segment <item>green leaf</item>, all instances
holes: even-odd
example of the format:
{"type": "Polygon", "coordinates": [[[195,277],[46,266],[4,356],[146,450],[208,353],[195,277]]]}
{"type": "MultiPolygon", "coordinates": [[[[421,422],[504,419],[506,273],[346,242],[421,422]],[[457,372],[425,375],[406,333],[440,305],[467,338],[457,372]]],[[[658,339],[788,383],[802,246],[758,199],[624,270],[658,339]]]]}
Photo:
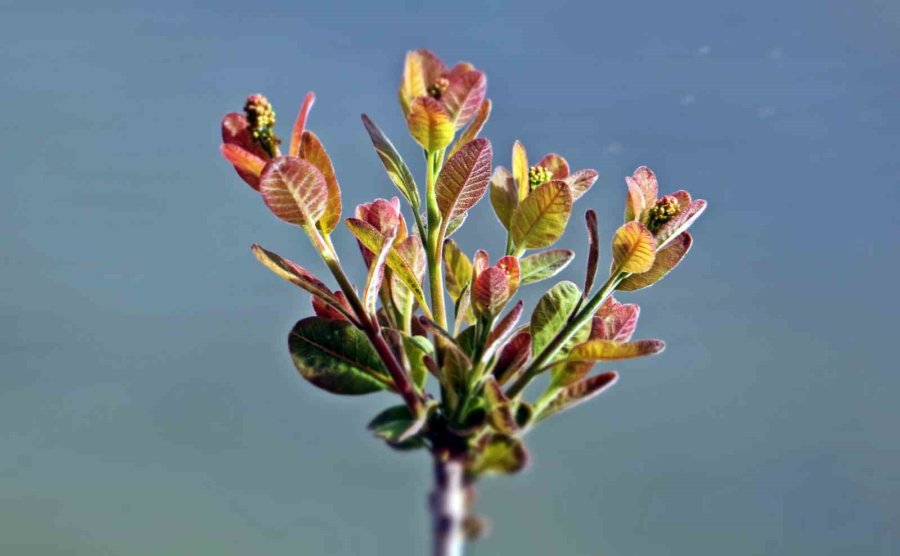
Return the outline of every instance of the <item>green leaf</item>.
{"type": "Polygon", "coordinates": [[[499,220],[504,227],[509,231],[512,214],[519,203],[518,192],[515,180],[510,172],[502,166],[496,168],[491,178],[490,191],[490,201],[499,220]]]}
{"type": "Polygon", "coordinates": [[[379,357],[364,333],[349,323],[312,317],[299,321],[290,332],[288,340],[289,348],[294,363],[301,375],[317,387],[336,394],[359,395],[386,389],[391,383],[379,357]]]}
{"type": "Polygon", "coordinates": [[[440,102],[430,97],[418,97],[411,102],[407,120],[409,131],[414,140],[428,153],[437,152],[450,144],[455,133],[454,125],[449,115],[440,102]]]}
{"type": "Polygon", "coordinates": [[[514,211],[511,218],[510,227],[513,242],[517,248],[537,248],[546,247],[556,242],[565,230],[572,208],[573,199],[569,186],[563,182],[558,180],[544,183],[531,192],[514,211]]]}
{"type": "MultiPolygon", "coordinates": [[[[395,275],[410,291],[426,313],[428,312],[427,305],[422,287],[413,269],[406,260],[402,257],[396,249],[390,249],[386,259],[387,265],[395,275]]],[[[382,234],[376,229],[365,221],[354,218],[347,218],[345,222],[352,233],[365,247],[374,253],[379,250],[384,241],[382,234]]]]}
{"type": "Polygon", "coordinates": [[[539,301],[532,315],[530,327],[533,353],[538,356],[564,326],[572,313],[578,305],[581,295],[579,288],[573,282],[563,281],[552,287],[539,301]]]}
{"type": "Polygon", "coordinates": [[[600,394],[613,385],[618,380],[618,375],[614,370],[582,380],[563,388],[545,408],[537,418],[538,421],[565,410],[570,409],[600,394]]]}
{"type": "Polygon", "coordinates": [[[409,449],[424,447],[424,442],[420,439],[414,438],[422,429],[426,422],[425,414],[419,417],[413,416],[407,405],[397,405],[384,410],[371,420],[367,428],[373,432],[376,436],[385,440],[394,447],[402,449],[409,449]]]}
{"type": "Polygon", "coordinates": [[[419,389],[423,389],[427,381],[428,369],[424,359],[427,355],[433,357],[435,353],[434,348],[430,341],[426,338],[422,336],[411,336],[403,334],[402,339],[404,350],[410,365],[410,371],[413,382],[419,389]]]}
{"type": "Polygon", "coordinates": [[[471,281],[472,275],[472,264],[470,260],[459,248],[453,240],[446,240],[444,244],[443,255],[443,259],[445,271],[445,281],[448,293],[453,300],[457,302],[464,291],[471,281]]]}
{"type": "Polygon", "coordinates": [[[501,434],[490,434],[479,441],[477,454],[471,463],[469,469],[471,473],[476,475],[488,473],[503,474],[514,474],[524,469],[528,461],[528,455],[523,443],[517,438],[501,434]]]}
{"type": "Polygon", "coordinates": [[[631,221],[619,228],[614,237],[612,246],[613,260],[613,273],[625,272],[630,273],[642,273],[648,271],[652,267],[655,255],[656,245],[653,234],[641,222],[631,221]]]}
{"type": "Polygon", "coordinates": [[[567,249],[554,249],[529,255],[520,259],[521,283],[522,285],[539,281],[553,277],[565,268],[574,259],[574,252],[567,249]]]}
{"type": "Polygon", "coordinates": [[[484,393],[488,406],[488,419],[493,427],[499,432],[505,434],[512,435],[519,429],[511,400],[505,396],[500,386],[493,377],[489,377],[484,386],[484,393]]]}
{"type": "Polygon", "coordinates": [[[374,147],[381,161],[391,180],[414,209],[419,207],[420,200],[418,194],[417,186],[411,173],[404,161],[393,145],[377,126],[363,113],[362,120],[370,137],[374,147]]]}
{"type": "Polygon", "coordinates": [[[325,211],[328,195],[328,191],[324,176],[311,162],[295,157],[278,157],[268,162],[260,177],[259,190],[267,207],[279,218],[287,222],[301,226],[312,226],[321,218],[325,211]]]}
{"type": "Polygon", "coordinates": [[[445,163],[439,175],[435,186],[436,200],[445,226],[449,224],[450,220],[462,216],[478,202],[486,192],[491,174],[492,147],[487,139],[480,138],[472,141],[465,145],[445,163]]]}
{"type": "Polygon", "coordinates": [[[652,267],[644,273],[630,275],[618,285],[616,289],[624,291],[633,291],[651,286],[660,280],[679,264],[686,255],[692,244],[692,237],[689,232],[683,232],[662,249],[657,251],[652,267]]]}

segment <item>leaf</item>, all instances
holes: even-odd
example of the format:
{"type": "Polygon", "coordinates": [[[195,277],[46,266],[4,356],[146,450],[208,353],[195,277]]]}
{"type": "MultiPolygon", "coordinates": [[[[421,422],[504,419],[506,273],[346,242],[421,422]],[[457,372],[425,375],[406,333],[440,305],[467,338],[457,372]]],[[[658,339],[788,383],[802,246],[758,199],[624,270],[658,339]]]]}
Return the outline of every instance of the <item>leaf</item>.
{"type": "Polygon", "coordinates": [[[292,131],[290,144],[288,154],[291,156],[302,156],[300,153],[302,139],[305,129],[306,122],[309,113],[315,101],[315,94],[311,91],[305,95],[303,102],[299,111],[292,131]]]}
{"type": "MultiPolygon", "coordinates": [[[[404,261],[411,270],[420,286],[425,272],[426,260],[424,249],[418,236],[412,235],[399,242],[395,242],[392,252],[396,255],[389,254],[388,265],[390,269],[391,257],[397,256],[404,261]]],[[[403,281],[393,272],[391,279],[391,294],[397,308],[404,314],[411,314],[413,302],[418,300],[410,291],[403,281]]]]}
{"type": "Polygon", "coordinates": [[[688,229],[693,223],[705,210],[707,205],[705,200],[700,199],[692,202],[672,219],[661,226],[656,233],[656,241],[659,249],[666,247],[677,236],[688,229]]]}
{"type": "Polygon", "coordinates": [[[483,197],[487,189],[491,175],[492,150],[490,142],[486,139],[480,138],[467,143],[452,157],[444,165],[438,177],[435,187],[436,199],[445,227],[449,224],[450,220],[464,215],[483,197]]]}
{"type": "Polygon", "coordinates": [[[530,329],[532,341],[532,350],[535,355],[539,355],[564,326],[579,303],[581,292],[574,283],[567,281],[562,281],[552,287],[538,302],[532,315],[530,329]]]}
{"type": "Polygon", "coordinates": [[[610,296],[601,306],[592,319],[590,338],[612,340],[619,342],[624,342],[630,340],[636,328],[640,313],[640,307],[636,304],[621,304],[614,297],[610,296]]]}
{"type": "Polygon", "coordinates": [[[619,228],[616,232],[612,243],[613,265],[613,273],[640,273],[648,271],[653,265],[656,247],[656,243],[652,233],[641,222],[631,221],[619,228]]]}
{"type": "Polygon", "coordinates": [[[330,290],[324,283],[313,274],[299,265],[255,244],[251,248],[257,259],[278,276],[296,285],[348,315],[344,309],[344,305],[330,290]]]}
{"type": "Polygon", "coordinates": [[[625,217],[626,221],[637,220],[641,219],[644,211],[654,205],[658,196],[658,184],[656,176],[650,169],[645,166],[641,166],[635,170],[632,176],[625,178],[628,191],[628,196],[625,217]]]}
{"type": "Polygon", "coordinates": [[[249,175],[256,178],[254,181],[257,186],[255,189],[258,189],[258,179],[267,161],[235,144],[226,144],[220,146],[221,153],[235,168],[241,175],[249,175]]]}
{"type": "Polygon", "coordinates": [[[468,70],[453,78],[447,90],[442,94],[440,99],[454,123],[456,130],[464,127],[480,108],[485,98],[487,89],[487,79],[483,72],[476,70],[468,70]]]}
{"type": "Polygon", "coordinates": [[[477,452],[470,465],[469,472],[475,475],[487,473],[506,474],[513,474],[524,469],[528,461],[528,455],[523,443],[519,439],[505,435],[496,433],[485,436],[477,445],[477,452]]]}
{"type": "MultiPolygon", "coordinates": [[[[249,124],[245,114],[233,112],[226,115],[223,119],[221,125],[222,140],[224,144],[232,144],[267,162],[270,157],[253,137],[249,130],[249,124]]],[[[235,166],[235,169],[242,179],[255,190],[259,190],[259,174],[246,171],[235,166]]]]}
{"type": "Polygon", "coordinates": [[[536,253],[526,256],[520,259],[521,284],[523,285],[535,282],[549,278],[557,274],[561,271],[571,262],[574,257],[574,252],[567,249],[555,249],[536,253]]]}
{"type": "Polygon", "coordinates": [[[472,264],[468,257],[462,252],[453,240],[447,240],[444,242],[443,259],[445,271],[445,280],[448,293],[455,302],[459,300],[462,293],[471,281],[472,275],[472,264]]]}
{"type": "Polygon", "coordinates": [[[268,162],[260,178],[260,192],[268,208],[279,218],[287,222],[301,226],[313,226],[324,214],[328,195],[326,182],[321,172],[311,162],[295,157],[279,157],[268,162]]]}
{"type": "Polygon", "coordinates": [[[549,390],[563,388],[580,380],[589,374],[595,363],[591,361],[566,361],[559,361],[552,369],[550,381],[548,387],[549,390]]]}
{"type": "Polygon", "coordinates": [[[595,170],[589,169],[585,169],[574,172],[563,179],[570,187],[572,191],[574,200],[578,199],[586,193],[591,188],[598,178],[598,174],[595,170]]]}
{"type": "Polygon", "coordinates": [[[318,387],[335,394],[358,395],[374,392],[388,388],[391,383],[376,352],[363,332],[348,323],[311,317],[299,321],[292,330],[288,339],[289,348],[294,364],[302,376],[318,387]]]}
{"type": "Polygon", "coordinates": [[[396,405],[382,411],[371,420],[367,427],[378,437],[397,447],[406,448],[424,447],[421,440],[412,444],[406,444],[421,431],[426,423],[426,413],[418,417],[414,416],[407,405],[396,405]]]}
{"type": "Polygon", "coordinates": [[[509,229],[512,215],[519,202],[518,192],[515,180],[509,170],[503,167],[497,167],[492,176],[490,184],[490,195],[491,203],[497,216],[504,228],[509,229]]]}
{"type": "MultiPolygon", "coordinates": [[[[386,265],[413,295],[416,300],[422,307],[424,311],[428,311],[423,289],[413,269],[405,259],[401,257],[396,249],[390,249],[387,254],[386,265]]],[[[384,240],[382,234],[371,225],[364,221],[354,218],[346,218],[345,223],[356,238],[368,249],[374,253],[378,251],[384,240]]]]}
{"type": "Polygon", "coordinates": [[[363,113],[362,120],[377,153],[389,177],[404,197],[415,210],[419,205],[420,201],[416,184],[410,171],[400,155],[390,141],[370,119],[363,113]]]}
{"type": "Polygon", "coordinates": [[[489,267],[476,276],[472,289],[472,305],[477,313],[484,316],[493,316],[497,314],[509,299],[509,282],[506,272],[497,267],[489,267]]]}
{"type": "Polygon", "coordinates": [[[448,70],[442,61],[433,53],[425,49],[408,52],[405,60],[403,77],[399,91],[400,100],[404,115],[409,113],[411,104],[415,98],[426,96],[428,86],[433,84],[448,70]]]}
{"type": "Polygon", "coordinates": [[[452,157],[458,151],[460,147],[477,138],[489,118],[492,107],[492,103],[489,99],[485,99],[481,104],[477,113],[472,121],[456,141],[449,151],[447,156],[452,157]]]}
{"type": "Polygon", "coordinates": [[[599,258],[599,233],[596,213],[590,209],[585,214],[586,224],[589,241],[589,250],[583,294],[584,298],[587,299],[593,286],[597,270],[599,258]]]}
{"type": "Polygon", "coordinates": [[[374,251],[374,256],[370,264],[366,282],[363,292],[363,305],[369,314],[375,314],[378,298],[385,272],[385,263],[396,236],[396,227],[385,235],[381,235],[382,242],[378,250],[374,251]]]}
{"type": "Polygon", "coordinates": [[[531,336],[528,330],[522,330],[514,335],[512,338],[501,350],[494,368],[492,372],[494,376],[501,385],[509,382],[524,365],[528,360],[531,353],[531,336]]]}
{"type": "Polygon", "coordinates": [[[332,163],[321,142],[315,134],[310,131],[303,131],[299,151],[299,157],[310,162],[322,173],[327,189],[327,199],[323,215],[318,221],[320,227],[326,234],[334,230],[340,220],[342,207],[341,200],[341,193],[332,163]]]}
{"type": "Polygon", "coordinates": [[[428,356],[433,357],[435,352],[433,346],[429,340],[422,336],[413,336],[402,334],[402,339],[404,350],[410,365],[410,372],[413,382],[420,390],[424,389],[428,374],[428,369],[424,358],[428,356]]]}
{"type": "Polygon", "coordinates": [[[498,432],[509,435],[513,435],[518,430],[518,426],[513,409],[513,405],[503,392],[500,386],[493,377],[489,377],[484,386],[484,394],[488,407],[488,419],[491,424],[498,432]]]}
{"type": "Polygon", "coordinates": [[[522,201],[529,195],[531,191],[529,179],[529,167],[526,150],[521,142],[517,140],[514,144],[512,154],[512,174],[515,180],[518,197],[518,201],[522,201]]]}
{"type": "Polygon", "coordinates": [[[506,274],[508,282],[508,296],[511,297],[515,294],[519,286],[520,280],[520,271],[518,258],[514,256],[504,256],[499,259],[496,266],[502,270],[506,274]]]}
{"type": "Polygon", "coordinates": [[[311,302],[315,315],[326,320],[331,320],[346,321],[350,320],[347,315],[352,315],[352,309],[346,299],[342,291],[338,290],[333,293],[336,300],[345,311],[341,311],[332,306],[333,305],[316,295],[311,295],[311,302]]]}
{"type": "Polygon", "coordinates": [[[551,179],[563,180],[569,176],[570,171],[567,161],[561,156],[554,153],[548,154],[537,163],[536,166],[544,168],[550,171],[551,175],[551,179]]]}
{"type": "Polygon", "coordinates": [[[649,270],[643,273],[631,275],[617,285],[617,290],[632,291],[648,287],[654,284],[675,268],[686,255],[692,244],[692,237],[689,232],[683,232],[667,245],[656,253],[653,265],[649,270]]]}
{"type": "Polygon", "coordinates": [[[512,332],[519,320],[524,309],[524,302],[520,299],[514,306],[496,325],[490,333],[485,343],[484,352],[482,356],[483,360],[490,360],[497,348],[503,344],[512,332]]]}
{"type": "Polygon", "coordinates": [[[429,153],[436,152],[449,145],[453,138],[455,130],[449,115],[440,102],[430,97],[420,97],[412,101],[407,118],[407,123],[411,137],[429,153]]]}
{"type": "Polygon", "coordinates": [[[623,342],[601,339],[593,339],[578,345],[573,348],[568,355],[567,360],[576,361],[606,361],[627,359],[657,354],[664,350],[666,344],[661,340],[652,339],[623,342]]]}
{"type": "Polygon", "coordinates": [[[570,409],[597,396],[616,383],[618,375],[615,371],[611,371],[588,378],[562,389],[552,401],[548,404],[537,418],[538,421],[565,410],[570,409]]]}
{"type": "Polygon", "coordinates": [[[539,186],[527,196],[515,210],[511,218],[510,227],[513,243],[519,248],[537,248],[546,247],[556,242],[565,230],[571,212],[573,200],[570,189],[563,181],[550,181],[539,186]]]}

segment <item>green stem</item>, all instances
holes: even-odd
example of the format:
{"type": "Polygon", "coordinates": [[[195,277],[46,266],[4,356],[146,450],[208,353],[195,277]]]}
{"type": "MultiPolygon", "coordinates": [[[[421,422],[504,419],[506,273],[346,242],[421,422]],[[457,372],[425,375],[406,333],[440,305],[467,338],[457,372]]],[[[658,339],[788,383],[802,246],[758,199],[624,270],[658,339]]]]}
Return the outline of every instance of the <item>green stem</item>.
{"type": "Polygon", "coordinates": [[[441,257],[443,248],[442,243],[442,227],[441,216],[437,202],[435,188],[435,184],[443,155],[442,151],[427,154],[427,168],[426,195],[428,223],[426,253],[428,268],[430,292],[432,305],[432,312],[436,323],[443,328],[447,329],[446,313],[444,297],[441,257]]]}
{"type": "Polygon", "coordinates": [[[538,356],[531,363],[515,382],[507,391],[508,397],[517,397],[530,382],[561,349],[581,327],[585,325],[608,297],[612,294],[619,283],[627,277],[628,273],[619,272],[612,275],[594,296],[576,313],[538,356]]]}

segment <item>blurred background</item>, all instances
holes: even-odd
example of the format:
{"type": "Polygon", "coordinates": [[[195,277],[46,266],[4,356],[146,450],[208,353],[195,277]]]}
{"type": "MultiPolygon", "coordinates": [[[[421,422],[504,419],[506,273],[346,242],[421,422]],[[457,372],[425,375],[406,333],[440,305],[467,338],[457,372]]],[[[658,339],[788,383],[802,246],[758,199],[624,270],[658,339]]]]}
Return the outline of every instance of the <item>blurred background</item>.
{"type": "MultiPolygon", "coordinates": [[[[695,247],[678,271],[650,290],[620,297],[643,305],[638,337],[663,337],[669,346],[663,356],[619,364],[622,380],[608,394],[542,426],[529,436],[533,463],[523,475],[484,481],[477,510],[491,517],[495,529],[470,554],[641,555],[890,555],[900,553],[900,460],[897,355],[898,194],[900,127],[900,4],[890,1],[692,2],[177,2],[0,2],[0,109],[2,113],[0,219],[0,553],[12,555],[422,555],[429,541],[425,501],[431,478],[427,456],[392,453],[363,429],[369,417],[394,401],[385,394],[353,399],[330,397],[301,381],[288,358],[284,339],[294,321],[311,313],[308,298],[258,265],[248,248],[253,241],[326,274],[301,232],[275,219],[218,154],[220,118],[254,92],[266,93],[277,108],[284,137],[307,89],[319,94],[309,122],[333,156],[347,207],[394,194],[358,118],[370,114],[400,148],[422,183],[421,155],[407,136],[395,94],[405,50],[429,46],[449,63],[467,59],[487,72],[494,112],[485,132],[495,146],[495,164],[507,165],[512,142],[521,138],[534,159],[552,150],[565,155],[574,168],[594,167],[602,177],[580,204],[562,244],[581,255],[561,277],[581,281],[586,243],[580,213],[593,206],[600,215],[604,247],[622,217],[626,176],[643,163],[657,171],[663,192],[686,187],[711,205],[694,229],[695,247]]],[[[476,208],[458,239],[468,253],[485,244],[496,255],[504,246],[500,227],[486,202],[476,208]]],[[[364,276],[350,234],[340,228],[335,239],[357,281],[364,276]]],[[[542,288],[530,285],[525,297],[534,302],[542,288]]]]}

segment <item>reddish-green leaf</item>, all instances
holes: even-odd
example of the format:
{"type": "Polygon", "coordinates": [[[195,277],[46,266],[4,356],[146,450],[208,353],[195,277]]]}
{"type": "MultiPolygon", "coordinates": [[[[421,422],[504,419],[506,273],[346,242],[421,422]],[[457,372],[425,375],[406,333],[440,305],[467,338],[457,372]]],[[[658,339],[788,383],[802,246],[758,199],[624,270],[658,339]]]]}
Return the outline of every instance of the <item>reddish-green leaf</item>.
{"type": "Polygon", "coordinates": [[[268,208],[280,219],[301,226],[313,226],[323,215],[326,207],[328,194],[326,182],[322,174],[311,162],[295,157],[279,157],[268,162],[260,178],[260,192],[268,208]]]}
{"type": "Polygon", "coordinates": [[[400,155],[390,141],[376,125],[363,113],[362,120],[378,155],[391,180],[414,209],[418,207],[420,202],[416,184],[410,171],[400,155]]]}
{"type": "Polygon", "coordinates": [[[294,364],[302,376],[318,387],[336,394],[351,395],[367,394],[388,388],[391,382],[378,355],[363,332],[349,323],[311,317],[300,321],[292,329],[288,339],[289,348],[294,364]]]}
{"type": "Polygon", "coordinates": [[[612,247],[613,261],[613,272],[640,273],[648,271],[652,266],[655,256],[656,244],[653,234],[641,223],[637,221],[630,221],[618,229],[614,237],[612,247]]]}
{"type": "Polygon", "coordinates": [[[640,307],[636,304],[623,304],[617,301],[614,296],[610,296],[599,309],[592,319],[592,325],[590,339],[603,339],[624,342],[630,340],[635,330],[640,313],[640,307]]]}
{"type": "MultiPolygon", "coordinates": [[[[269,156],[253,137],[248,128],[249,124],[245,115],[237,112],[233,112],[226,115],[222,120],[221,129],[222,140],[224,144],[232,144],[265,161],[269,160],[269,156]]],[[[259,173],[248,172],[235,166],[235,169],[242,179],[255,190],[259,190],[259,173]]]]}
{"type": "Polygon", "coordinates": [[[530,332],[526,329],[516,333],[506,345],[501,349],[493,371],[495,377],[501,385],[510,381],[524,366],[530,357],[531,353],[531,337],[530,332]]]}
{"type": "Polygon", "coordinates": [[[556,242],[565,230],[572,208],[573,199],[569,186],[561,181],[550,181],[539,186],[526,197],[514,211],[510,223],[510,230],[514,244],[518,249],[546,247],[556,242]]]}
{"type": "Polygon", "coordinates": [[[595,170],[589,169],[585,169],[574,172],[563,179],[570,187],[572,189],[573,197],[576,200],[582,196],[591,188],[598,178],[598,174],[595,170]]]}
{"type": "Polygon", "coordinates": [[[414,140],[426,151],[430,153],[438,151],[449,145],[453,138],[455,131],[453,123],[449,115],[441,103],[430,97],[421,97],[412,101],[407,118],[407,122],[410,133],[414,140]]]}
{"type": "Polygon", "coordinates": [[[484,360],[489,360],[501,345],[502,346],[513,331],[520,318],[524,308],[524,302],[520,299],[514,306],[496,325],[489,335],[485,344],[484,354],[482,356],[484,360]]]}
{"type": "Polygon", "coordinates": [[[262,172],[267,161],[235,144],[226,144],[221,145],[220,149],[223,155],[235,168],[240,174],[256,177],[254,181],[258,189],[258,178],[262,172]]]}
{"type": "Polygon", "coordinates": [[[680,234],[688,229],[693,223],[704,211],[707,205],[705,200],[700,199],[691,202],[688,206],[684,208],[673,218],[661,226],[656,233],[656,238],[657,244],[660,249],[664,248],[680,234]]]}
{"type": "Polygon", "coordinates": [[[462,128],[469,122],[479,109],[486,96],[487,80],[483,72],[475,70],[468,70],[452,78],[447,90],[442,93],[440,99],[454,123],[456,129],[462,128]]]}
{"type": "Polygon", "coordinates": [[[617,286],[617,290],[632,291],[648,287],[656,283],[677,266],[686,255],[692,244],[692,237],[689,232],[683,232],[663,248],[657,251],[652,267],[646,272],[629,276],[617,286]]]}
{"type": "Polygon", "coordinates": [[[450,149],[447,156],[452,157],[458,151],[460,147],[477,138],[487,121],[490,115],[492,104],[489,99],[485,99],[481,104],[477,113],[472,121],[456,141],[450,149]]]}
{"type": "Polygon", "coordinates": [[[664,350],[666,344],[660,340],[652,339],[623,342],[601,339],[594,339],[575,346],[569,353],[567,359],[574,361],[605,361],[627,359],[656,354],[664,350]]]}
{"type": "Polygon", "coordinates": [[[613,385],[619,377],[615,371],[611,371],[588,378],[568,386],[560,391],[552,401],[548,404],[537,418],[537,420],[542,420],[552,415],[574,407],[595,397],[613,385]]]}
{"type": "Polygon", "coordinates": [[[472,141],[465,145],[445,163],[438,177],[435,187],[437,203],[446,227],[452,219],[462,216],[478,202],[486,192],[491,174],[492,147],[487,139],[480,138],[472,141]]]}
{"type": "Polygon", "coordinates": [[[519,203],[518,190],[515,180],[511,173],[505,168],[501,166],[496,168],[491,179],[490,194],[491,203],[498,218],[503,226],[508,230],[510,227],[510,221],[513,213],[519,203]]]}
{"type": "Polygon", "coordinates": [[[547,169],[551,174],[551,179],[565,180],[570,174],[570,170],[567,161],[561,156],[554,153],[548,154],[535,165],[547,169]]]}
{"type": "Polygon", "coordinates": [[[439,78],[448,70],[440,59],[433,53],[425,49],[408,52],[405,60],[403,76],[399,91],[400,100],[404,115],[410,113],[410,106],[416,98],[423,97],[428,94],[428,87],[436,83],[439,78]]]}
{"type": "Polygon", "coordinates": [[[589,250],[586,269],[586,274],[583,293],[584,298],[587,299],[593,286],[596,274],[599,258],[599,233],[596,213],[590,208],[585,215],[587,229],[589,241],[589,250]]]}
{"type": "Polygon", "coordinates": [[[645,166],[641,166],[635,170],[632,176],[625,178],[628,190],[628,194],[625,217],[626,221],[641,219],[644,211],[654,205],[658,196],[658,184],[656,176],[650,169],[645,166]]]}
{"type": "Polygon", "coordinates": [[[528,461],[528,455],[523,443],[519,439],[509,436],[496,433],[484,437],[479,443],[476,449],[476,455],[470,465],[469,472],[475,475],[488,473],[503,474],[514,474],[524,469],[528,461]]]}
{"type": "Polygon", "coordinates": [[[484,393],[488,408],[488,418],[491,424],[498,432],[510,435],[515,434],[519,428],[515,418],[513,407],[513,403],[505,396],[499,384],[493,377],[489,377],[485,383],[484,388],[484,393]]]}
{"type": "Polygon", "coordinates": [[[292,131],[288,154],[291,156],[300,156],[301,143],[305,128],[307,117],[315,101],[315,95],[311,90],[305,96],[294,125],[292,131]]]}
{"type": "Polygon", "coordinates": [[[554,249],[529,255],[520,259],[521,283],[523,285],[535,282],[549,278],[555,275],[565,268],[574,258],[574,252],[567,249],[554,249]]]}
{"type": "Polygon", "coordinates": [[[472,305],[476,312],[482,315],[489,316],[495,316],[509,299],[509,281],[506,272],[497,267],[488,267],[477,275],[472,288],[472,305]]]}
{"type": "Polygon", "coordinates": [[[472,264],[468,257],[462,252],[453,240],[446,240],[444,244],[443,254],[445,273],[445,280],[448,293],[454,301],[458,301],[462,293],[471,281],[472,275],[472,264]]]}
{"type": "Polygon", "coordinates": [[[326,184],[327,192],[327,199],[324,212],[318,222],[324,232],[329,233],[334,230],[341,218],[341,193],[332,163],[320,140],[312,131],[303,131],[299,151],[299,157],[310,162],[321,172],[326,184]]]}

